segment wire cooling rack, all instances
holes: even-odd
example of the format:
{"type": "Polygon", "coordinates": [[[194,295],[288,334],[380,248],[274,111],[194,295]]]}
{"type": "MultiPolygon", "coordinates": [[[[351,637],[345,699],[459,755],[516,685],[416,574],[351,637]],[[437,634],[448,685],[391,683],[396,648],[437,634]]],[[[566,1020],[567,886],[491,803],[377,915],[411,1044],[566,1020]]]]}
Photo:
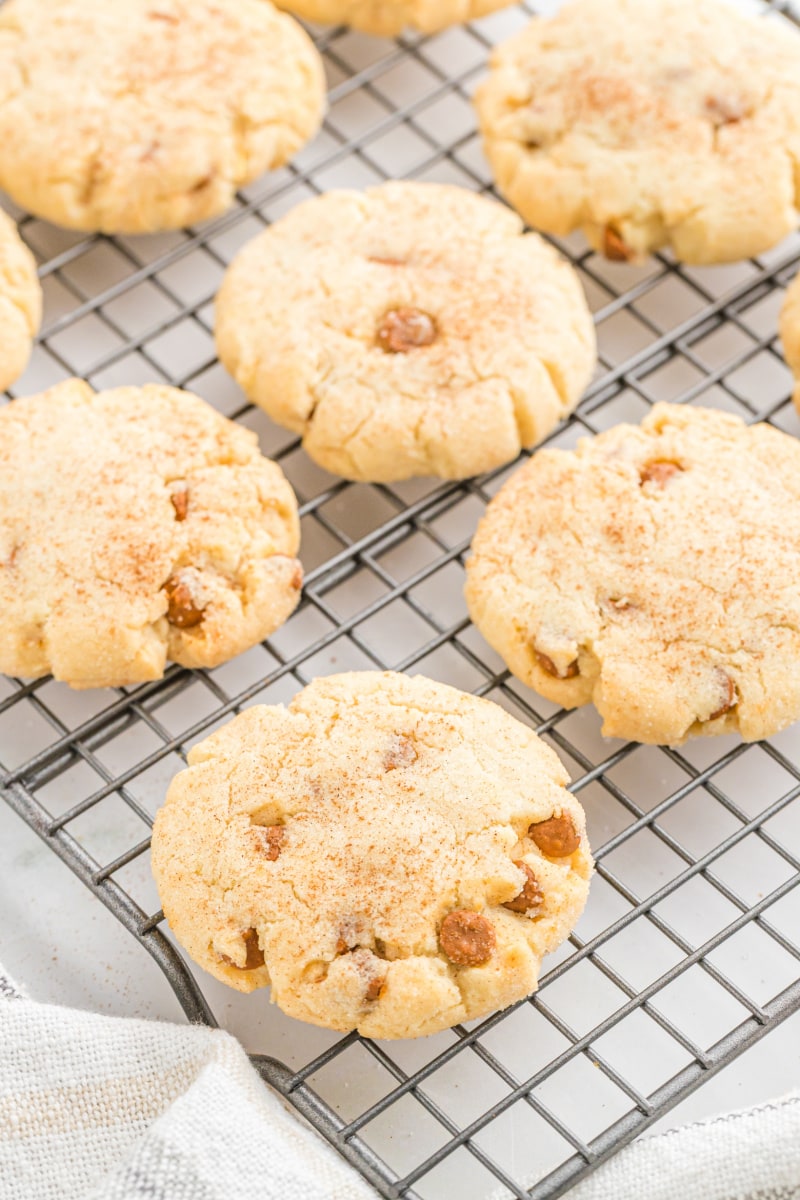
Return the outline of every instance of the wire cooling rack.
{"type": "MultiPolygon", "coordinates": [[[[331,108],[324,132],[290,167],[243,192],[234,211],[200,229],[137,239],[74,236],[18,213],[26,239],[39,256],[46,299],[46,327],[18,394],[34,392],[74,373],[98,387],[160,380],[195,390],[226,414],[258,430],[264,450],[279,460],[302,501],[306,585],[301,609],[270,641],[215,671],[169,670],[163,681],[131,689],[76,693],[51,681],[0,680],[0,778],[6,800],[160,964],[190,1020],[227,1025],[243,1039],[260,1071],[387,1197],[556,1197],[800,1006],[800,728],[748,747],[731,738],[699,739],[678,751],[603,740],[594,709],[561,712],[512,679],[467,620],[462,593],[464,557],[479,515],[509,470],[464,483],[367,486],[336,480],[310,463],[293,439],[249,407],[214,358],[211,306],[224,268],[240,245],[302,198],[336,186],[363,186],[402,175],[489,190],[469,99],[492,44],[521,27],[529,12],[518,7],[429,39],[379,40],[335,29],[316,38],[328,66],[331,108]],[[598,867],[588,908],[573,938],[549,961],[537,996],[500,1015],[417,1042],[376,1043],[292,1023],[258,994],[237,996],[192,969],[170,940],[150,877],[147,843],[152,817],[189,747],[245,704],[286,700],[317,673],[374,667],[421,672],[495,700],[539,731],[565,759],[586,810],[598,867]]],[[[720,407],[800,434],[775,333],[782,292],[800,257],[800,238],[759,259],[715,269],[686,269],[661,256],[640,267],[607,263],[574,238],[558,244],[578,268],[597,320],[601,367],[578,413],[549,442],[564,446],[622,420],[638,421],[656,399],[720,407]]]]}

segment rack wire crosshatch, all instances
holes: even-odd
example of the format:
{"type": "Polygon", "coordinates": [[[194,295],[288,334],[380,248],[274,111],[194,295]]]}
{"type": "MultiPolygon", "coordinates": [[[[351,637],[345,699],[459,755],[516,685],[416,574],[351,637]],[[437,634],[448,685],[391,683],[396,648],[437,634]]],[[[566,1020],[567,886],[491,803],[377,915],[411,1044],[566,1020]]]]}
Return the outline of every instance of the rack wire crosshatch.
{"type": "MultiPolygon", "coordinates": [[[[48,319],[30,368],[13,393],[28,394],[77,373],[97,387],[161,380],[196,391],[226,414],[258,430],[264,451],[279,460],[301,499],[306,588],[300,610],[270,641],[213,672],[171,669],[160,682],[112,692],[73,693],[49,679],[28,683],[0,678],[0,781],[5,799],[159,963],[190,1020],[230,1024],[233,1001],[216,984],[197,981],[163,926],[148,868],[148,829],[169,780],[192,744],[244,704],[285,700],[318,673],[373,667],[422,672],[495,700],[537,729],[565,759],[585,808],[598,865],[589,906],[573,938],[549,962],[536,996],[508,1011],[417,1043],[375,1043],[300,1026],[266,1005],[263,994],[235,999],[255,1066],[387,1197],[556,1197],[800,1006],[800,728],[748,747],[731,738],[699,740],[677,750],[604,741],[593,709],[561,712],[514,681],[467,621],[462,594],[463,562],[477,518],[510,469],[461,484],[354,485],[327,475],[305,458],[295,440],[248,406],[214,359],[211,304],[223,270],[241,244],[303,197],[337,186],[361,187],[400,175],[490,190],[468,99],[492,45],[523,25],[531,10],[516,7],[431,38],[371,39],[338,28],[316,37],[328,69],[331,109],[322,134],[290,167],[245,190],[234,211],[200,229],[139,239],[87,237],[67,233],[15,212],[40,261],[48,319]]],[[[578,268],[597,321],[601,367],[577,414],[549,441],[560,446],[625,419],[637,421],[656,399],[719,406],[800,434],[776,334],[780,296],[800,257],[800,236],[757,260],[714,269],[687,269],[662,256],[636,268],[600,260],[577,238],[557,243],[578,268]]],[[[766,19],[796,18],[777,0],[764,6],[766,19]]]]}

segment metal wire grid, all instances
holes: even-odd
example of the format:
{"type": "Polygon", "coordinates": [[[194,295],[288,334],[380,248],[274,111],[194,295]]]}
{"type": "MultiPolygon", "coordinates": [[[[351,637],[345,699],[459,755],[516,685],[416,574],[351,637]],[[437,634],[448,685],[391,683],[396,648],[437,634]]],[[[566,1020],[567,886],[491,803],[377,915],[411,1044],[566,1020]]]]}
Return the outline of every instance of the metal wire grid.
{"type": "MultiPolygon", "coordinates": [[[[301,499],[307,580],[302,607],[268,643],[213,672],[170,669],[163,681],[131,689],[77,695],[50,681],[0,680],[0,774],[5,798],[159,962],[190,1019],[215,1024],[212,1002],[254,1051],[255,1064],[386,1197],[555,1197],[800,1006],[800,734],[791,730],[757,747],[717,738],[674,750],[603,741],[594,711],[560,712],[511,678],[466,619],[461,592],[463,560],[478,516],[509,471],[459,484],[356,485],[332,478],[308,462],[294,441],[246,405],[214,359],[209,308],[222,271],[239,245],[300,198],[339,184],[360,186],[401,174],[489,189],[467,98],[492,44],[527,20],[526,9],[513,9],[435,38],[385,42],[334,29],[317,39],[329,70],[331,111],[322,136],[288,169],[242,194],[237,210],[199,230],[144,239],[80,238],[23,217],[23,232],[41,258],[48,322],[19,395],[79,372],[97,387],[157,379],[192,388],[229,415],[259,430],[265,450],[280,461],[301,499]],[[532,999],[506,1012],[418,1043],[375,1043],[300,1027],[251,996],[234,1017],[215,983],[198,983],[166,933],[149,877],[147,832],[168,780],[194,742],[245,703],[285,699],[316,674],[355,666],[419,671],[494,699],[537,729],[566,760],[586,809],[598,869],[586,915],[532,999]]],[[[711,271],[682,268],[663,256],[642,269],[605,263],[570,238],[559,245],[579,269],[597,319],[602,366],[578,413],[550,442],[563,445],[624,419],[637,420],[656,399],[721,406],[798,434],[787,373],[776,347],[776,311],[800,250],[797,238],[760,260],[711,271]]]]}

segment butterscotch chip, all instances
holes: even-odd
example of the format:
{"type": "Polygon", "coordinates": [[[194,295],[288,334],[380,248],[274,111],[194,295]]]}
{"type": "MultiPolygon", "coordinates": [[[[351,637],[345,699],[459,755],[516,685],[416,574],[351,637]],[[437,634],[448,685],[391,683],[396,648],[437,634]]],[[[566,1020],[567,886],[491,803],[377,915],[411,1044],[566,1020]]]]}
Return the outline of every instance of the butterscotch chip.
{"type": "Polygon", "coordinates": [[[594,369],[594,327],[575,271],[507,208],[463,188],[420,182],[390,182],[363,192],[333,191],[298,205],[242,248],[227,273],[215,305],[219,358],[251,399],[282,425],[301,435],[306,452],[325,469],[351,479],[384,482],[428,475],[460,479],[500,466],[545,437],[576,405],[594,369]]]}
{"type": "Polygon", "coordinates": [[[657,460],[645,464],[640,471],[640,480],[642,484],[653,483],[663,488],[677,475],[683,472],[683,468],[673,461],[657,460]]]}
{"type": "Polygon", "coordinates": [[[256,929],[250,929],[245,935],[244,939],[246,950],[246,955],[245,970],[252,970],[264,966],[264,955],[259,945],[258,935],[256,929]]]}
{"type": "Polygon", "coordinates": [[[541,852],[549,857],[556,858],[567,857],[577,849],[580,843],[580,838],[570,816],[565,815],[550,818],[542,822],[532,823],[529,828],[528,834],[541,852]]]}
{"type": "Polygon", "coordinates": [[[180,628],[190,628],[202,622],[205,605],[201,598],[202,592],[202,583],[197,572],[190,569],[176,573],[168,580],[164,588],[168,602],[168,618],[170,623],[180,628]]]}
{"type": "Polygon", "coordinates": [[[508,901],[504,902],[503,907],[515,912],[523,914],[540,908],[544,899],[544,895],[533,871],[525,862],[515,860],[514,865],[523,873],[525,881],[521,890],[515,897],[508,901]]]}
{"type": "Polygon", "coordinates": [[[181,522],[185,520],[188,513],[188,492],[185,488],[172,493],[170,498],[174,509],[177,521],[181,522]]]}
{"type": "Polygon", "coordinates": [[[800,109],[800,37],[794,22],[745,13],[725,0],[568,0],[551,17],[538,17],[493,51],[489,75],[474,95],[484,148],[499,190],[532,227],[560,237],[581,228],[591,245],[615,261],[635,260],[668,246],[678,259],[694,264],[734,261],[763,253],[796,228],[799,193],[797,179],[797,113],[800,109]]]}
{"type": "Polygon", "coordinates": [[[271,983],[272,998],[288,1015],[330,1028],[378,1038],[420,1037],[510,1005],[535,990],[542,958],[570,934],[585,904],[591,867],[582,808],[564,787],[568,777],[555,755],[532,731],[498,706],[421,677],[369,672],[317,678],[286,706],[251,707],[189,752],[189,767],[174,778],[153,830],[152,863],[161,902],[173,932],[195,961],[232,987],[247,992],[271,983]],[[571,819],[582,840],[572,857],[555,861],[539,855],[529,841],[523,859],[511,857],[522,831],[556,812],[571,819]],[[243,962],[242,925],[257,928],[265,962],[262,970],[231,970],[230,962],[243,962]],[[284,833],[277,861],[264,862],[264,829],[252,823],[274,821],[279,813],[284,833]],[[418,758],[387,770],[387,751],[406,757],[416,747],[418,758]]]}
{"type": "Polygon", "coordinates": [[[496,934],[491,922],[479,913],[463,910],[448,913],[441,925],[440,940],[443,951],[454,965],[479,966],[487,962],[492,956],[496,947],[496,934]]]}
{"type": "MultiPolygon", "coordinates": [[[[32,342],[41,322],[42,296],[33,256],[21,239],[11,218],[0,208],[0,393],[8,387],[21,375],[27,364],[31,352],[32,342]]],[[[0,79],[0,95],[3,83],[0,79]]]]}
{"type": "Polygon", "coordinates": [[[543,449],[509,479],[490,504],[476,534],[467,564],[467,603],[473,621],[516,676],[556,704],[572,707],[593,701],[602,716],[604,735],[647,743],[676,745],[692,736],[739,732],[746,741],[767,737],[800,718],[800,591],[792,581],[800,579],[800,443],[763,423],[750,426],[724,411],[658,404],[639,426],[619,425],[579,444],[575,451],[543,449]],[[569,680],[551,671],[531,652],[533,647],[560,667],[577,651],[581,673],[569,680]]]}
{"type": "Polygon", "coordinates": [[[360,947],[365,943],[369,943],[373,940],[368,923],[362,916],[347,916],[340,922],[336,947],[336,953],[341,954],[360,947]]]}
{"type": "Polygon", "coordinates": [[[579,674],[579,664],[577,660],[574,660],[567,665],[562,672],[551,658],[538,650],[534,650],[534,655],[537,662],[541,669],[553,677],[566,679],[573,678],[579,674]]]}
{"type": "Polygon", "coordinates": [[[722,697],[721,702],[717,708],[710,714],[708,720],[715,720],[732,710],[735,706],[736,702],[736,689],[733,681],[729,675],[720,668],[717,668],[715,674],[720,687],[722,697]]]}
{"type": "Polygon", "coordinates": [[[362,979],[364,990],[364,1000],[370,1003],[377,1001],[380,997],[386,984],[386,972],[380,960],[368,949],[359,948],[353,951],[350,957],[362,979]]]}
{"type": "Polygon", "coordinates": [[[77,229],[116,233],[140,233],[181,227],[203,221],[233,206],[238,188],[286,162],[317,130],[325,107],[323,70],[320,57],[300,25],[260,0],[160,0],[156,10],[150,0],[8,0],[0,9],[0,185],[19,205],[52,222],[77,229]]]}
{"type": "Polygon", "coordinates": [[[264,966],[264,956],[259,944],[258,934],[256,930],[251,928],[242,937],[246,953],[245,963],[241,966],[228,956],[223,954],[219,956],[221,961],[235,970],[250,971],[264,966]]]}
{"type": "Polygon", "coordinates": [[[612,261],[625,262],[635,258],[635,251],[627,245],[618,233],[611,226],[606,226],[603,235],[602,251],[605,256],[612,261]]]}
{"type": "Polygon", "coordinates": [[[261,455],[255,434],[227,420],[195,395],[164,386],[121,388],[99,393],[81,381],[69,380],[43,393],[0,408],[0,477],[4,498],[0,510],[0,672],[31,679],[51,673],[74,687],[124,686],[162,677],[168,659],[190,667],[215,667],[266,638],[297,606],[299,524],[295,498],[280,469],[261,455]]]}
{"type": "Polygon", "coordinates": [[[406,353],[415,348],[430,346],[436,339],[437,332],[435,321],[427,313],[411,308],[389,310],[384,316],[376,331],[376,342],[384,352],[399,353],[406,353]]]}
{"type": "Polygon", "coordinates": [[[285,828],[281,826],[264,826],[254,825],[251,831],[252,835],[256,840],[265,858],[270,861],[276,861],[280,854],[285,835],[285,828]]]}
{"type": "Polygon", "coordinates": [[[371,977],[367,985],[365,996],[366,1000],[370,1002],[377,1001],[380,997],[382,991],[385,984],[385,977],[376,975],[371,977]]]}

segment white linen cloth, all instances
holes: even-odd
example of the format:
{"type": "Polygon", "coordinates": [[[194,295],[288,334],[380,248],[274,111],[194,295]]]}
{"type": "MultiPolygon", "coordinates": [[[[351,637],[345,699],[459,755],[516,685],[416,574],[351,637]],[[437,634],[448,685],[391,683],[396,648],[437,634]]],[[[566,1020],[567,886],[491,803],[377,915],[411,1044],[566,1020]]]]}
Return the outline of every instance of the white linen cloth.
{"type": "Polygon", "coordinates": [[[628,1146],[568,1193],[570,1200],[798,1200],[800,1196],[800,1090],[771,1102],[641,1139],[628,1146]]]}
{"type": "MultiPolygon", "coordinates": [[[[376,1193],[322,1139],[300,1121],[258,1077],[237,1042],[223,1031],[103,1016],[37,1003],[22,997],[0,969],[0,1042],[0,1200],[238,1200],[376,1200],[376,1193]]],[[[569,1192],[569,1200],[800,1200],[800,1091],[773,1103],[637,1141],[569,1192]]]]}
{"type": "Polygon", "coordinates": [[[315,1133],[303,1124],[259,1078],[236,1040],[224,1032],[205,1028],[103,1016],[37,1003],[15,995],[14,985],[0,973],[0,1026],[0,1199],[14,1200],[260,1200],[375,1200],[376,1193],[315,1133]]]}

